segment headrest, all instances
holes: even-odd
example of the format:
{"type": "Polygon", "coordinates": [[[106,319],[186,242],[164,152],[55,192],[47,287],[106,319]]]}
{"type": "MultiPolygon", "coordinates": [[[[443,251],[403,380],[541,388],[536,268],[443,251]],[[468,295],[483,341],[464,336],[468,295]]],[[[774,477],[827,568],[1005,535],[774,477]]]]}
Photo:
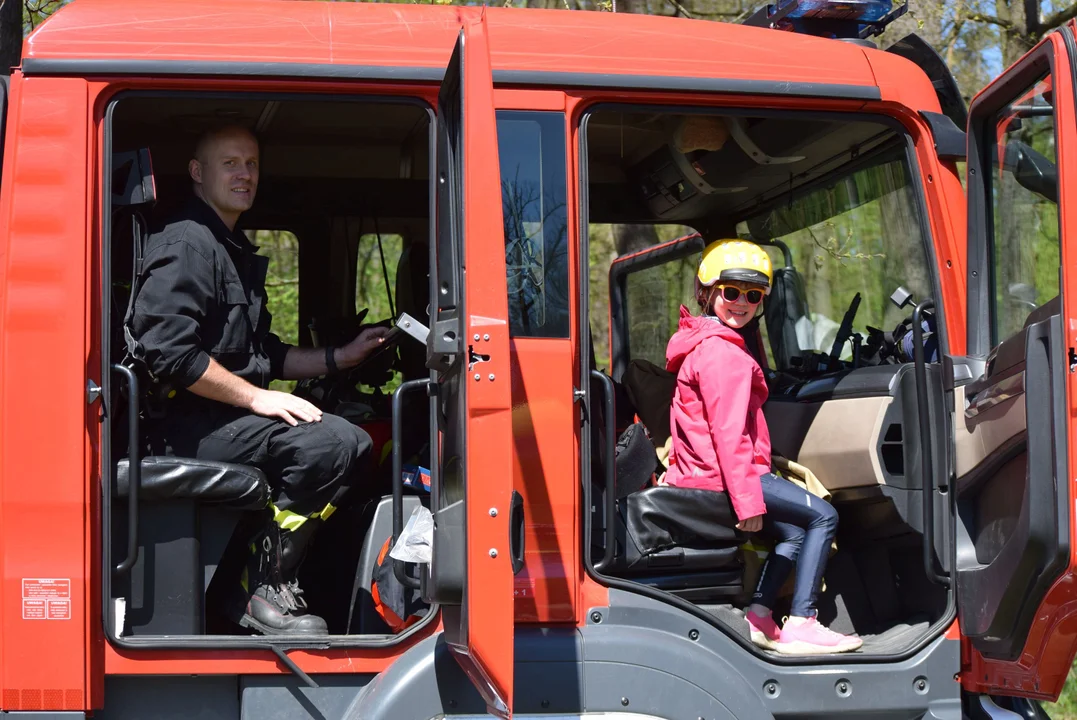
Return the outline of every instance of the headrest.
{"type": "Polygon", "coordinates": [[[111,202],[114,209],[122,207],[151,207],[156,201],[156,192],[150,151],[147,147],[136,150],[116,153],[113,156],[111,194],[111,202]]]}

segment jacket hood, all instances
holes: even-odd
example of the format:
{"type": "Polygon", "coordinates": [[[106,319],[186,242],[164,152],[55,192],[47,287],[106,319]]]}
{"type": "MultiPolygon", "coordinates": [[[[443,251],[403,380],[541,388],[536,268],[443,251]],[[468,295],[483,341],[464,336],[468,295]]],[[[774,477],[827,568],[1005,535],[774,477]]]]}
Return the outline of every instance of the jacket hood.
{"type": "Polygon", "coordinates": [[[671,372],[678,372],[686,357],[702,342],[708,338],[718,336],[734,344],[747,352],[746,342],[740,333],[713,317],[692,315],[686,306],[681,305],[680,310],[679,328],[668,343],[666,356],[667,364],[666,369],[671,372]]]}

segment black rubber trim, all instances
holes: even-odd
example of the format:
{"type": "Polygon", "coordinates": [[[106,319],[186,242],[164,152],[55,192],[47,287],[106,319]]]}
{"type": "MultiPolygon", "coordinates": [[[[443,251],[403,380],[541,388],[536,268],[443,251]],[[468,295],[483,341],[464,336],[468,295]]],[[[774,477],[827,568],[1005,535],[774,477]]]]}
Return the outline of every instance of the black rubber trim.
{"type": "MultiPolygon", "coordinates": [[[[445,68],[428,67],[358,65],[318,63],[194,61],[127,59],[50,59],[27,58],[22,63],[22,73],[27,76],[231,76],[292,77],[326,79],[362,79],[387,81],[441,82],[445,68]]],[[[882,99],[878,86],[801,82],[747,80],[731,78],[703,78],[651,75],[536,71],[529,70],[495,70],[492,75],[496,85],[587,88],[604,88],[722,93],[789,97],[818,97],[869,101],[882,99]]]]}
{"type": "Polygon", "coordinates": [[[915,33],[911,33],[889,47],[885,51],[905,58],[917,65],[931,80],[944,115],[950,118],[957,127],[963,128],[967,125],[968,111],[955,78],[943,59],[937,51],[915,33]]]}
{"type": "MultiPolygon", "coordinates": [[[[717,618],[699,607],[675,595],[638,583],[602,574],[595,570],[591,554],[591,470],[590,413],[580,408],[580,488],[582,497],[579,541],[585,572],[599,584],[637,594],[666,603],[722,632],[745,651],[772,664],[784,666],[824,666],[831,663],[874,664],[900,662],[913,657],[929,645],[958,617],[954,591],[948,592],[946,608],[939,620],[932,625],[917,644],[902,654],[859,657],[854,654],[840,654],[829,657],[809,656],[805,657],[764,655],[760,650],[717,618]]],[[[588,110],[579,121],[579,227],[586,229],[589,218],[589,178],[587,158],[587,124],[592,113],[588,110]]],[[[590,368],[588,357],[590,351],[588,303],[579,303],[580,384],[585,396],[583,408],[590,407],[590,368]]],[[[588,233],[584,230],[580,234],[578,264],[579,289],[580,297],[589,297],[588,233]]],[[[951,538],[954,531],[951,523],[951,538]]]]}
{"type": "Polygon", "coordinates": [[[21,67],[24,76],[148,76],[161,77],[184,76],[230,76],[319,79],[355,79],[415,82],[440,82],[444,74],[444,68],[396,66],[356,65],[317,63],[190,61],[170,60],[104,59],[44,59],[26,58],[21,67]]]}
{"type": "MultiPolygon", "coordinates": [[[[110,622],[111,592],[111,574],[103,571],[101,586],[101,618],[105,639],[115,647],[131,650],[266,650],[276,654],[278,649],[385,648],[397,645],[422,632],[440,616],[438,604],[432,603],[428,615],[396,636],[339,635],[321,636],[316,641],[289,637],[230,635],[117,637],[110,622]]],[[[101,568],[112,568],[111,542],[103,541],[111,531],[113,505],[111,435],[111,364],[108,350],[111,346],[111,212],[102,212],[101,307],[101,421],[101,568]]],[[[387,102],[416,104],[426,109],[429,122],[428,143],[434,147],[435,116],[432,107],[418,99],[375,96],[358,98],[336,95],[303,95],[275,93],[218,93],[217,92],[177,91],[124,91],[111,98],[106,109],[99,188],[109,188],[112,168],[112,124],[114,111],[120,101],[129,97],[179,97],[204,99],[241,96],[262,99],[294,99],[308,101],[328,100],[369,103],[387,102]]],[[[431,152],[429,177],[433,183],[436,156],[431,152]]],[[[98,188],[92,202],[104,204],[107,200],[98,188]]],[[[431,211],[434,206],[434,193],[430,193],[431,211]]]]}
{"type": "Polygon", "coordinates": [[[944,114],[925,111],[919,113],[929,125],[933,137],[936,153],[940,159],[966,160],[967,155],[967,137],[964,129],[958,127],[950,117],[944,114]]]}
{"type": "Polygon", "coordinates": [[[732,78],[705,78],[670,76],[602,73],[535,71],[530,70],[494,70],[493,75],[495,84],[504,85],[582,88],[636,90],[661,90],[667,92],[685,91],[690,92],[725,93],[787,97],[818,97],[870,101],[882,100],[880,89],[876,86],[802,82],[751,80],[732,78]]]}

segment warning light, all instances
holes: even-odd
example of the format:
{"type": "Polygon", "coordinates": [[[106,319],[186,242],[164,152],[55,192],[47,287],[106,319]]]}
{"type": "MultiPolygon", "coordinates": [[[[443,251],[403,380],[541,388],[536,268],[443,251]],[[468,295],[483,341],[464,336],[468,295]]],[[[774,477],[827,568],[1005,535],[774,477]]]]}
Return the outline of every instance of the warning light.
{"type": "Polygon", "coordinates": [[[887,25],[905,13],[909,7],[907,1],[895,8],[892,0],[779,0],[778,4],[767,5],[748,18],[744,24],[824,37],[844,39],[863,39],[881,33],[887,25]]]}

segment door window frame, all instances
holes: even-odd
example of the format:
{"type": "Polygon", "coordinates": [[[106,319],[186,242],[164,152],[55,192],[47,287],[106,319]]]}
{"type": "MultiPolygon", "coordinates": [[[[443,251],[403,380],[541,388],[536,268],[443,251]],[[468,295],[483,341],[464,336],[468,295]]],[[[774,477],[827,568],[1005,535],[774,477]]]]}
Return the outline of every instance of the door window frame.
{"type": "MultiPolygon", "coordinates": [[[[127,98],[176,98],[204,100],[241,98],[255,100],[301,102],[346,102],[368,104],[408,104],[417,106],[426,112],[428,119],[427,140],[430,148],[428,189],[432,214],[434,209],[437,171],[436,140],[437,120],[434,108],[419,95],[389,95],[373,90],[367,95],[359,88],[349,95],[333,94],[325,89],[310,92],[270,91],[171,90],[152,88],[122,89],[103,98],[102,139],[96,165],[100,168],[99,185],[94,203],[101,210],[100,233],[101,268],[98,295],[100,304],[101,396],[108,409],[114,388],[111,353],[112,301],[112,216],[110,195],[113,152],[113,115],[118,105],[127,98]]],[[[113,625],[111,534],[114,520],[112,485],[116,460],[112,456],[111,412],[104,410],[100,426],[100,449],[101,505],[100,536],[101,620],[104,637],[112,646],[126,650],[233,650],[269,648],[295,673],[297,667],[282,649],[295,645],[294,638],[237,634],[229,635],[178,635],[116,636],[113,625]]],[[[330,648],[386,648],[396,646],[423,632],[440,617],[439,606],[433,603],[427,616],[397,635],[329,635],[319,640],[318,646],[330,648]]],[[[430,214],[429,242],[436,242],[436,215],[430,214]]]]}
{"type": "MultiPolygon", "coordinates": [[[[967,220],[967,274],[966,287],[968,316],[966,350],[968,357],[985,359],[996,344],[1007,338],[993,339],[994,287],[994,233],[993,212],[986,201],[993,186],[988,179],[991,165],[988,154],[993,144],[986,135],[991,129],[990,121],[1022,92],[1031,87],[1045,70],[1051,78],[1057,77],[1053,41],[1048,40],[1031,51],[1014,70],[1011,76],[990,85],[979,95],[975,115],[970,115],[968,128],[967,181],[968,215],[967,220]],[[984,242],[971,242],[975,238],[983,238],[984,242]]],[[[1057,168],[1061,168],[1062,158],[1058,118],[1058,105],[1055,101],[1053,114],[1057,168]]],[[[1058,207],[1060,267],[1063,223],[1063,204],[1059,196],[1058,207]]],[[[1059,300],[1064,308],[1064,283],[1059,282],[1059,300]]]]}
{"type": "MultiPolygon", "coordinates": [[[[917,145],[910,130],[896,118],[884,114],[852,110],[848,112],[791,109],[769,110],[753,108],[746,104],[731,106],[717,104],[688,106],[678,102],[663,104],[658,100],[651,104],[618,102],[614,100],[589,103],[570,117],[571,127],[577,138],[575,164],[577,186],[579,235],[576,262],[580,299],[577,318],[579,343],[577,353],[580,369],[578,380],[584,408],[589,408],[598,400],[591,391],[590,343],[589,174],[587,131],[589,119],[597,111],[614,109],[679,114],[700,114],[759,117],[792,115],[833,120],[866,119],[890,126],[904,138],[905,149],[931,283],[938,325],[940,365],[949,352],[939,256],[931,223],[922,167],[917,156],[917,145]]],[[[585,573],[600,585],[637,594],[671,605],[724,633],[749,653],[758,656],[758,649],[705,610],[684,599],[633,581],[604,574],[596,569],[592,549],[592,471],[591,413],[584,410],[579,431],[579,464],[582,520],[578,537],[581,559],[585,573]]],[[[901,654],[887,657],[886,662],[901,662],[916,655],[933,642],[956,619],[956,590],[951,584],[945,614],[917,643],[901,654]]],[[[766,657],[770,664],[785,666],[820,666],[819,658],[799,658],[795,656],[766,657]]],[[[849,664],[878,663],[879,657],[847,654],[834,657],[834,661],[849,664]]],[[[831,178],[829,174],[797,189],[793,195],[810,192],[831,178]]],[[[761,213],[787,199],[789,194],[758,206],[761,213]]],[[[952,546],[954,523],[950,522],[950,541],[952,546]]],[[[747,100],[749,96],[734,98],[731,102],[747,100]]],[[[957,568],[951,560],[951,573],[957,568]]],[[[929,135],[922,142],[932,142],[929,135]]]]}

